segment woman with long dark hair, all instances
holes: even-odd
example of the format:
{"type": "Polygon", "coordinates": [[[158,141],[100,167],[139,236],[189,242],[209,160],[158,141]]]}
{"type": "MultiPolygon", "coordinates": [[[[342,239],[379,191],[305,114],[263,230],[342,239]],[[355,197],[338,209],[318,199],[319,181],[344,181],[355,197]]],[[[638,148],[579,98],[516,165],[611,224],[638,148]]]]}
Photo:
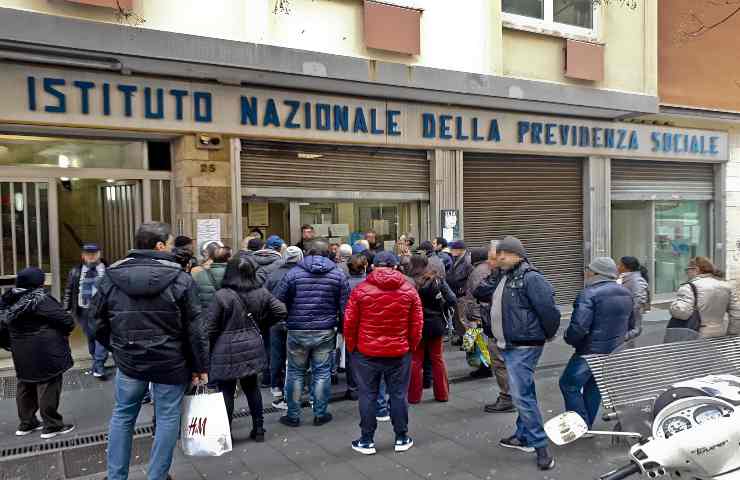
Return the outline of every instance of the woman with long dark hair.
{"type": "MultiPolygon", "coordinates": [[[[635,320],[634,328],[630,329],[627,334],[626,341],[632,340],[639,336],[642,330],[642,314],[650,309],[650,299],[649,278],[647,268],[640,264],[639,260],[635,257],[629,256],[624,256],[619,261],[617,265],[619,274],[619,282],[631,292],[634,304],[635,320]]],[[[632,343],[627,346],[634,346],[632,343]]]]}
{"type": "Polygon", "coordinates": [[[433,389],[435,400],[445,403],[449,398],[449,390],[447,372],[443,354],[443,338],[447,328],[447,323],[443,313],[447,307],[456,305],[457,298],[445,281],[435,270],[429,267],[427,256],[413,255],[410,260],[409,271],[408,275],[414,283],[421,298],[424,316],[422,341],[412,357],[411,374],[409,389],[408,402],[414,404],[420,402],[423,394],[423,368],[425,353],[430,356],[433,381],[433,389]]]}
{"type": "Polygon", "coordinates": [[[209,377],[220,389],[223,393],[229,421],[233,419],[236,385],[239,382],[246,396],[252,418],[253,426],[249,437],[258,442],[264,441],[263,408],[258,375],[268,366],[261,332],[286,318],[287,312],[285,305],[274,297],[265,289],[258,286],[254,264],[247,259],[235,256],[228,262],[222,284],[222,288],[216,292],[207,314],[207,320],[211,351],[209,377]]]}

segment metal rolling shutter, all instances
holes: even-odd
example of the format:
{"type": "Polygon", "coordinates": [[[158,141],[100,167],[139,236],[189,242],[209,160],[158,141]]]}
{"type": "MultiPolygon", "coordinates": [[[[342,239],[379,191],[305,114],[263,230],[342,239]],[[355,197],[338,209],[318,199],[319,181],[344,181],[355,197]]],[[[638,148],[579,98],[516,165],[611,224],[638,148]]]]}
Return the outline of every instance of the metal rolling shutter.
{"type": "Polygon", "coordinates": [[[646,199],[670,199],[678,194],[682,198],[696,200],[712,200],[714,192],[714,168],[712,164],[675,162],[620,160],[612,160],[611,173],[612,200],[633,200],[639,197],[646,199]]]}
{"type": "Polygon", "coordinates": [[[241,186],[256,187],[279,187],[326,190],[388,192],[402,190],[406,192],[429,192],[429,162],[425,151],[364,147],[271,142],[242,141],[241,164],[241,186]]]}
{"type": "Polygon", "coordinates": [[[465,153],[463,166],[464,188],[464,230],[466,243],[470,245],[481,245],[493,239],[500,239],[506,235],[514,235],[523,241],[531,261],[555,286],[557,304],[570,304],[583,286],[583,204],[582,161],[577,159],[501,156],[465,153]]]}

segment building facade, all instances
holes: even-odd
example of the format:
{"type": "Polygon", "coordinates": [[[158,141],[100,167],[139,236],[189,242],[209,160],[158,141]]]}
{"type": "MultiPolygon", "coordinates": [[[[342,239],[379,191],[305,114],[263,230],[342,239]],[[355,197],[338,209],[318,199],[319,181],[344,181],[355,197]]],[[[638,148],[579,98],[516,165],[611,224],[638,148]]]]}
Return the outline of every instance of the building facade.
{"type": "Polygon", "coordinates": [[[654,2],[641,2],[635,9],[615,7],[592,9],[590,2],[509,2],[469,1],[464,9],[451,2],[298,1],[216,1],[205,16],[201,2],[112,1],[0,1],[0,214],[3,236],[0,278],[7,285],[24,266],[41,264],[55,293],[64,287],[65,272],[76,262],[78,241],[97,239],[110,261],[121,257],[130,246],[133,232],[140,221],[162,220],[200,241],[217,236],[234,247],[254,227],[296,243],[304,223],[337,242],[351,242],[373,228],[389,249],[403,233],[422,239],[440,235],[480,246],[509,233],[522,237],[533,261],[555,285],[560,304],[568,304],[582,286],[584,264],[595,255],[637,255],[651,271],[655,296],[673,294],[690,255],[709,255],[723,267],[728,260],[726,179],[733,148],[732,134],[716,125],[644,123],[661,115],[657,94],[658,10],[654,2]],[[146,21],[139,26],[128,25],[132,14],[146,21]],[[122,3],[129,17],[120,18],[122,3]]]}

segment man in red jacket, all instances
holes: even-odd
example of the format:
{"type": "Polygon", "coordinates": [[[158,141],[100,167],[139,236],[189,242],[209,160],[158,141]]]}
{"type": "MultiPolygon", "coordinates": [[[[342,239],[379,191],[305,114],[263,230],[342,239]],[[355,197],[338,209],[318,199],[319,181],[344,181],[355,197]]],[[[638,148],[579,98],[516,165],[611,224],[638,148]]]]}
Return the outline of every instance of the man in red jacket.
{"type": "Polygon", "coordinates": [[[344,315],[344,337],[348,351],[352,353],[352,360],[359,396],[359,407],[361,419],[361,439],[352,442],[352,449],[367,455],[375,454],[374,434],[377,427],[376,412],[377,399],[380,382],[384,377],[390,399],[390,414],[396,437],[394,448],[396,452],[408,451],[414,444],[408,433],[408,415],[407,396],[410,378],[411,352],[415,351],[422,337],[423,313],[421,301],[415,288],[397,269],[399,261],[393,253],[382,251],[374,255],[374,271],[352,291],[344,315]]]}

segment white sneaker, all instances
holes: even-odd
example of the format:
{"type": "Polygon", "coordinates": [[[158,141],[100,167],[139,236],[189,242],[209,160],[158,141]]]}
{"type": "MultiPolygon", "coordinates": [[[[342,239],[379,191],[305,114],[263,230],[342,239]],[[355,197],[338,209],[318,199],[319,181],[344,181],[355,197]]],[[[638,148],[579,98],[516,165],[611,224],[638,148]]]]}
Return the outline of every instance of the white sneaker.
{"type": "Polygon", "coordinates": [[[43,426],[40,425],[36,427],[29,430],[17,430],[15,433],[16,436],[26,436],[35,432],[43,429],[43,426]]]}
{"type": "Polygon", "coordinates": [[[65,425],[59,430],[40,434],[42,439],[50,439],[55,437],[59,435],[66,434],[71,432],[75,429],[75,425],[65,425]]]}
{"type": "Polygon", "coordinates": [[[273,387],[272,389],[271,387],[271,394],[273,398],[278,398],[283,397],[283,394],[282,389],[273,387]]]}
{"type": "Polygon", "coordinates": [[[385,416],[380,416],[376,417],[376,421],[381,422],[389,422],[391,419],[391,417],[387,415],[385,416]]]}
{"type": "Polygon", "coordinates": [[[280,398],[272,402],[272,406],[280,410],[288,410],[288,406],[287,403],[284,398],[280,398]]]}

